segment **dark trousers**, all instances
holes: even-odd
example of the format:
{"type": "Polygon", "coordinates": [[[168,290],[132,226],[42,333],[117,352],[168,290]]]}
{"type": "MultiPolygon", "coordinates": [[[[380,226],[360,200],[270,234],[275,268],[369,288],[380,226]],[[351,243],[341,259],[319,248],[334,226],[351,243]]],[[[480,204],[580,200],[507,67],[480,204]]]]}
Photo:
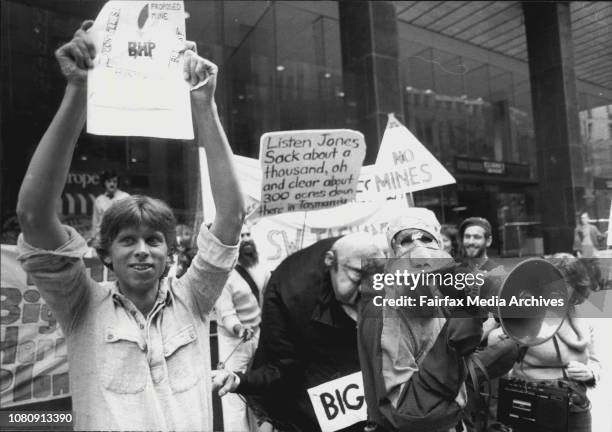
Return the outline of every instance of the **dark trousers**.
{"type": "MultiPolygon", "coordinates": [[[[567,432],[591,432],[591,414],[589,410],[585,411],[577,412],[570,412],[568,418],[568,427],[567,432]]],[[[540,427],[539,429],[537,424],[531,429],[520,429],[522,430],[514,429],[511,431],[515,432],[540,432],[540,427]]],[[[564,431],[558,431],[561,432],[566,432],[564,431]]]]}

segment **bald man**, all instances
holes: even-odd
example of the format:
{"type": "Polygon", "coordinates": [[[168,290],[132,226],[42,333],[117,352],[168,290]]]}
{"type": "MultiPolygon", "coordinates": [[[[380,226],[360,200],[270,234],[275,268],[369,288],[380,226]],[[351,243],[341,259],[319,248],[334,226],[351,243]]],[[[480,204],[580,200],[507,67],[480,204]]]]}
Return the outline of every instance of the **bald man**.
{"type": "MultiPolygon", "coordinates": [[[[248,396],[251,402],[260,408],[260,414],[267,418],[279,429],[285,431],[320,431],[319,425],[306,389],[360,371],[356,331],[356,299],[362,278],[362,261],[384,256],[384,252],[371,235],[363,233],[355,233],[339,238],[324,239],[286,258],[273,273],[269,282],[262,307],[262,318],[260,338],[252,369],[246,374],[238,373],[235,382],[228,382],[228,376],[218,376],[216,379],[225,381],[227,385],[221,390],[221,394],[228,389],[248,396]]],[[[359,423],[346,430],[363,432],[364,423],[359,423]]]]}

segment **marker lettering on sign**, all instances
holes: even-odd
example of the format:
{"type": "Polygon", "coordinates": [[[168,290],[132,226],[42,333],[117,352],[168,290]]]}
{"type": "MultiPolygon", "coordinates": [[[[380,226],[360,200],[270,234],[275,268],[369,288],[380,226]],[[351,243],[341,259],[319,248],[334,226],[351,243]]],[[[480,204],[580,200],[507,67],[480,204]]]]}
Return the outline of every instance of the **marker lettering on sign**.
{"type": "Polygon", "coordinates": [[[128,55],[131,57],[141,57],[145,56],[148,57],[152,57],[153,50],[157,45],[153,42],[128,42],[128,55]]]}
{"type": "Polygon", "coordinates": [[[392,152],[393,161],[395,165],[406,163],[408,163],[414,160],[414,153],[409,149],[402,151],[392,152]]]}
{"type": "Polygon", "coordinates": [[[260,159],[262,164],[262,190],[259,214],[263,216],[283,213],[289,211],[307,211],[324,208],[329,208],[344,204],[352,200],[356,192],[358,173],[365,154],[365,144],[360,133],[349,130],[313,130],[311,131],[297,131],[275,132],[264,134],[261,139],[260,159]]]}
{"type": "Polygon", "coordinates": [[[400,171],[399,170],[385,173],[383,174],[375,174],[374,178],[377,191],[401,189],[406,186],[413,186],[427,183],[431,181],[432,175],[429,165],[427,163],[417,166],[411,166],[400,171]]]}
{"type": "Polygon", "coordinates": [[[341,394],[339,389],[334,390],[335,396],[328,392],[321,393],[319,397],[328,420],[333,420],[341,411],[344,415],[347,410],[359,410],[364,403],[364,396],[358,395],[351,401],[348,394],[351,389],[359,391],[359,386],[353,383],[348,385],[341,394]]]}

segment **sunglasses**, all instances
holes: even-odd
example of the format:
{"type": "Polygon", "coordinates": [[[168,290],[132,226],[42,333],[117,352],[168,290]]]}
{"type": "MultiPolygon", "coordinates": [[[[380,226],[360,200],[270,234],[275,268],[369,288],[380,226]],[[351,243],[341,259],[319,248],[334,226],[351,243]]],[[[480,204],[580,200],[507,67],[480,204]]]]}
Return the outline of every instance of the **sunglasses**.
{"type": "Polygon", "coordinates": [[[420,242],[424,244],[430,244],[432,243],[437,244],[436,239],[428,233],[417,229],[412,230],[404,230],[398,233],[395,238],[395,243],[399,246],[406,247],[418,240],[420,242]]]}

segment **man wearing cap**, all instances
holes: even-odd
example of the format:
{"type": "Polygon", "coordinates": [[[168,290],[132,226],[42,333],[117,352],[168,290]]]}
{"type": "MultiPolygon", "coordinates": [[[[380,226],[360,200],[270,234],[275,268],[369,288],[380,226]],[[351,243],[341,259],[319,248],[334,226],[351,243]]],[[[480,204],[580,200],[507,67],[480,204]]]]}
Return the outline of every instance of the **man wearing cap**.
{"type": "MultiPolygon", "coordinates": [[[[487,273],[499,267],[499,271],[503,271],[503,267],[487,256],[487,248],[492,244],[492,230],[490,222],[486,218],[476,217],[471,217],[466,219],[460,224],[459,231],[461,242],[461,268],[465,271],[478,271],[487,273]]],[[[498,379],[492,379],[489,383],[489,390],[494,395],[486,408],[479,399],[478,392],[474,392],[472,388],[468,387],[468,402],[463,420],[466,430],[470,432],[480,430],[487,424],[494,424],[496,419],[497,405],[498,379]]],[[[499,359],[498,364],[502,365],[501,369],[506,370],[507,365],[512,363],[518,351],[515,343],[507,337],[492,339],[490,343],[487,336],[501,325],[498,320],[490,316],[483,324],[483,337],[477,355],[482,356],[492,356],[499,359]]],[[[474,296],[480,294],[478,289],[468,290],[469,295],[474,296]]]]}
{"type": "MultiPolygon", "coordinates": [[[[359,353],[362,368],[369,419],[377,431],[446,432],[454,429],[461,417],[466,401],[465,381],[467,376],[466,359],[476,348],[482,336],[481,318],[469,315],[465,318],[445,318],[446,313],[438,307],[378,307],[372,300],[372,291],[363,284],[358,325],[359,353]]],[[[410,208],[407,212],[391,221],[387,230],[387,237],[393,256],[401,259],[389,261],[385,269],[386,274],[399,270],[407,270],[412,273],[453,272],[452,258],[441,249],[440,225],[432,212],[423,208],[410,208]]],[[[410,296],[417,299],[423,295],[430,297],[441,295],[436,287],[422,284],[411,288],[399,285],[385,287],[384,295],[386,300],[410,296]]]]}
{"type": "Polygon", "coordinates": [[[460,224],[459,231],[459,235],[461,242],[461,255],[463,265],[472,270],[490,271],[499,265],[487,257],[487,248],[491,246],[492,240],[492,230],[490,222],[484,218],[478,217],[471,217],[466,219],[460,224]]]}
{"type": "MultiPolygon", "coordinates": [[[[362,261],[384,256],[384,252],[371,234],[354,233],[343,237],[322,240],[286,258],[273,272],[264,295],[259,343],[251,369],[245,373],[229,374],[225,371],[216,371],[216,382],[223,385],[219,395],[231,390],[246,395],[250,405],[259,410],[258,416],[267,420],[280,430],[312,432],[320,429],[307,389],[360,371],[356,330],[358,287],[362,278],[362,261]]],[[[360,422],[343,431],[363,431],[364,423],[360,422]]]]}

